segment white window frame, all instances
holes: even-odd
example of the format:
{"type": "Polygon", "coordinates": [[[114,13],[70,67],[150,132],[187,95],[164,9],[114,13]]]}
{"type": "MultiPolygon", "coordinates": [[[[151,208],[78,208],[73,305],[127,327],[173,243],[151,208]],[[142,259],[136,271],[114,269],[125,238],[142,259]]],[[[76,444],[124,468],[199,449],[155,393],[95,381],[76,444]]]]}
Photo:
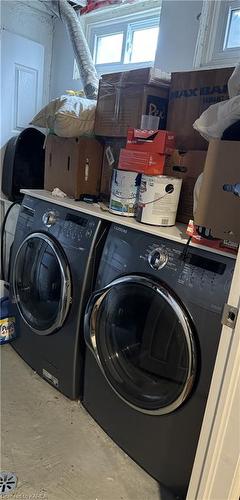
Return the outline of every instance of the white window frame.
{"type": "MultiPolygon", "coordinates": [[[[154,64],[154,61],[147,61],[136,63],[124,63],[125,48],[125,44],[128,44],[131,36],[131,28],[140,29],[143,27],[159,26],[161,7],[161,0],[145,0],[132,4],[124,5],[110,9],[106,8],[98,12],[97,10],[92,13],[82,17],[83,26],[92,56],[95,60],[96,37],[103,35],[108,35],[116,33],[123,32],[123,42],[121,58],[120,62],[105,64],[96,64],[96,68],[99,75],[110,73],[119,72],[134,69],[148,67],[154,64]]],[[[73,79],[79,79],[79,74],[76,62],[74,61],[73,79]]]]}
{"type": "Polygon", "coordinates": [[[233,66],[240,61],[240,48],[224,48],[226,31],[229,21],[230,11],[235,8],[240,8],[240,0],[230,0],[224,1],[215,0],[213,1],[204,1],[201,16],[199,31],[194,60],[194,67],[224,67],[233,66]]]}

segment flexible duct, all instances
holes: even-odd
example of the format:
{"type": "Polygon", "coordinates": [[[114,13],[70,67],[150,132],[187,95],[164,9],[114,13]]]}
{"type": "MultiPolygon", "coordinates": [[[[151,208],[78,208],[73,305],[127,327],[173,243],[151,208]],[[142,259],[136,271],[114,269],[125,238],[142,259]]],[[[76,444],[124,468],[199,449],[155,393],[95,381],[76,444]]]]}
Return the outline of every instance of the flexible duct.
{"type": "Polygon", "coordinates": [[[65,23],[70,37],[77,62],[80,74],[83,84],[86,97],[90,99],[96,99],[98,91],[98,77],[89,48],[88,44],[81,26],[81,22],[74,9],[70,5],[67,0],[39,0],[50,10],[65,23]]]}

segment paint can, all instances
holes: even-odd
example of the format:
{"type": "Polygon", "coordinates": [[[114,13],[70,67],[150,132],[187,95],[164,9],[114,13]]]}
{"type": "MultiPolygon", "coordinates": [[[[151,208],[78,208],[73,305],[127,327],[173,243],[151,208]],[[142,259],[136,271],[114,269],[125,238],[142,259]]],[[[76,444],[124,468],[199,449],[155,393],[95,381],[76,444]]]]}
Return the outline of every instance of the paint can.
{"type": "Polygon", "coordinates": [[[133,217],[135,215],[137,200],[138,193],[141,179],[140,173],[114,169],[113,170],[111,189],[111,194],[109,206],[109,211],[112,213],[125,216],[129,216],[133,217]]]}
{"type": "Polygon", "coordinates": [[[136,218],[138,221],[143,223],[161,226],[173,226],[175,223],[181,187],[182,179],[178,179],[162,175],[155,176],[151,176],[143,174],[141,179],[141,183],[139,192],[138,205],[136,213],[136,218]]]}

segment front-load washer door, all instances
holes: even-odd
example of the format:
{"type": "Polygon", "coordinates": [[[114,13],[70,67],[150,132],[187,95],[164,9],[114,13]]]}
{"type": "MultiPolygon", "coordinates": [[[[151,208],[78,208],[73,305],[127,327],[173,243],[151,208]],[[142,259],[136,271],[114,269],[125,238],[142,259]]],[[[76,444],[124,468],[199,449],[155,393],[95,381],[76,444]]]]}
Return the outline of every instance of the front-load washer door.
{"type": "Polygon", "coordinates": [[[33,233],[26,237],[20,246],[16,255],[13,266],[12,286],[13,288],[13,299],[16,303],[19,311],[22,318],[32,331],[40,335],[48,335],[59,329],[63,325],[69,309],[71,301],[71,286],[70,273],[66,258],[60,247],[54,239],[44,233],[33,233]]]}
{"type": "Polygon", "coordinates": [[[94,294],[88,304],[85,317],[85,338],[108,382],[119,397],[132,407],[141,412],[158,415],[165,414],[176,410],[189,395],[192,389],[196,372],[196,351],[194,327],[190,316],[174,293],[163,283],[156,282],[150,278],[136,275],[132,275],[117,279],[100,291],[94,294]]]}

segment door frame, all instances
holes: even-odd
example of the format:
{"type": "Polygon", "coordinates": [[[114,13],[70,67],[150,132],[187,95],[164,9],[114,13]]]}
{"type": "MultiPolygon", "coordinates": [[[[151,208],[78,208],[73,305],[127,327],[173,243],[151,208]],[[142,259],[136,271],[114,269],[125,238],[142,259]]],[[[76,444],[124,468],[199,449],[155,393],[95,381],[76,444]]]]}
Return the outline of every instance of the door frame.
{"type": "MultiPolygon", "coordinates": [[[[187,496],[187,500],[235,500],[239,499],[240,483],[240,430],[239,425],[240,409],[240,315],[239,313],[234,330],[225,324],[222,328],[221,337],[206,408],[191,478],[187,496]]],[[[237,258],[230,291],[227,303],[239,309],[240,303],[240,249],[237,258]]]]}

